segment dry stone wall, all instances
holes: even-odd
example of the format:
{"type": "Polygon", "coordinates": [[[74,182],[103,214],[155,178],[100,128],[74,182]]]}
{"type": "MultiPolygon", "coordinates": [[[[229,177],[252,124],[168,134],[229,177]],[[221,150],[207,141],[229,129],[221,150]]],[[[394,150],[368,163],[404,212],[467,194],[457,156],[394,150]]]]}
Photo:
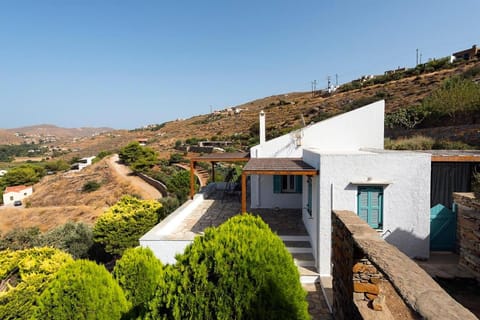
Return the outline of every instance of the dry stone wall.
{"type": "Polygon", "coordinates": [[[460,255],[459,264],[466,268],[474,274],[480,283],[480,199],[476,197],[473,193],[454,193],[454,200],[457,205],[457,247],[458,245],[460,255]]]}
{"type": "Polygon", "coordinates": [[[472,313],[454,300],[422,269],[413,261],[395,247],[389,244],[353,212],[345,211],[333,211],[332,215],[333,315],[335,319],[477,319],[472,313]]]}

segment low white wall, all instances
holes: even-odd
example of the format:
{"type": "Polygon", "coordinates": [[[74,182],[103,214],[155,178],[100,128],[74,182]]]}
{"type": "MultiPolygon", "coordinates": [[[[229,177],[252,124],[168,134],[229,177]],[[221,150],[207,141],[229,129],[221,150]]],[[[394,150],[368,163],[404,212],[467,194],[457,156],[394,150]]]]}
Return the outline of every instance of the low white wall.
{"type": "Polygon", "coordinates": [[[203,201],[207,195],[202,193],[195,195],[193,200],[189,200],[187,201],[168,216],[139,239],[140,246],[150,248],[158,259],[165,263],[175,263],[175,256],[180,253],[183,253],[185,247],[193,241],[193,238],[182,238],[178,239],[175,233],[184,221],[203,201]]]}
{"type": "Polygon", "coordinates": [[[382,233],[386,241],[396,246],[408,256],[425,258],[429,256],[429,242],[430,222],[429,218],[430,190],[430,170],[431,157],[427,154],[408,152],[365,152],[337,154],[329,154],[311,150],[305,150],[304,160],[315,166],[314,158],[316,153],[319,160],[319,192],[313,196],[320,200],[318,213],[320,219],[317,250],[319,269],[320,274],[330,274],[331,236],[331,209],[357,212],[357,185],[351,183],[365,181],[369,178],[375,181],[390,182],[384,187],[383,204],[383,228],[382,233]]]}
{"type": "Polygon", "coordinates": [[[144,247],[149,248],[153,251],[154,255],[164,264],[174,264],[176,261],[175,256],[178,254],[182,254],[187,246],[193,242],[193,240],[156,240],[140,240],[140,246],[144,247]]]}

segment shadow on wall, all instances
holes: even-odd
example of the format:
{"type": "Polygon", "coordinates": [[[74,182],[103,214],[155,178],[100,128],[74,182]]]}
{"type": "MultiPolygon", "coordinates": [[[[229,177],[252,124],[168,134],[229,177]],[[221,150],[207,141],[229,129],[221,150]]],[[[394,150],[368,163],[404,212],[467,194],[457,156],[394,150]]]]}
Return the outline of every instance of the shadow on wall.
{"type": "Polygon", "coordinates": [[[395,229],[393,232],[387,231],[382,236],[386,241],[396,247],[405,254],[411,258],[425,259],[429,259],[429,249],[430,237],[420,238],[414,235],[412,231],[408,231],[401,229],[395,229]]]}

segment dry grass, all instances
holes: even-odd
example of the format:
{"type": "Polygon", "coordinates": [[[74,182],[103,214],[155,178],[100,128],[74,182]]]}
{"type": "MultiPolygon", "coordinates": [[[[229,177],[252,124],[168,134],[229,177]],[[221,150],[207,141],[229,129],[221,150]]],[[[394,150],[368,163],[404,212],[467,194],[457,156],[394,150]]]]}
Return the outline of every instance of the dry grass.
{"type": "Polygon", "coordinates": [[[13,229],[18,228],[37,227],[42,231],[46,231],[70,221],[80,221],[88,224],[93,225],[99,215],[103,213],[104,209],[86,206],[66,206],[62,207],[53,207],[19,208],[0,208],[0,232],[3,234],[13,229]]]}
{"type": "Polygon", "coordinates": [[[34,194],[23,201],[29,208],[0,208],[0,231],[5,232],[14,228],[38,226],[43,231],[48,230],[65,223],[69,220],[80,221],[90,224],[94,223],[97,217],[109,207],[118,201],[122,196],[127,194],[143,196],[143,191],[119,175],[109,164],[107,158],[79,172],[64,173],[46,177],[39,183],[34,186],[34,194]],[[98,190],[88,193],[82,192],[82,188],[85,183],[92,180],[100,182],[101,186],[98,190]]]}

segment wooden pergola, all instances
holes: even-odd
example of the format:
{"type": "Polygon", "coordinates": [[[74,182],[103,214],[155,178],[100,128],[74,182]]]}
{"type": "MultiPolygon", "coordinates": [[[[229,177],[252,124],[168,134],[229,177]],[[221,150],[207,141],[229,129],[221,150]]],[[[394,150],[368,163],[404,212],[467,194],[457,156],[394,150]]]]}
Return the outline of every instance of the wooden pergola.
{"type": "Polygon", "coordinates": [[[236,152],[232,153],[213,153],[191,158],[190,161],[190,196],[191,200],[195,194],[195,173],[194,175],[195,167],[196,162],[211,162],[211,176],[215,178],[215,164],[218,162],[225,162],[229,163],[240,162],[246,162],[250,160],[250,153],[244,152],[236,152]]]}
{"type": "Polygon", "coordinates": [[[243,169],[242,173],[241,186],[242,192],[241,207],[242,213],[246,213],[247,203],[246,204],[247,197],[247,192],[246,183],[248,175],[294,175],[311,176],[318,175],[318,170],[309,165],[299,158],[251,158],[243,169]]]}

